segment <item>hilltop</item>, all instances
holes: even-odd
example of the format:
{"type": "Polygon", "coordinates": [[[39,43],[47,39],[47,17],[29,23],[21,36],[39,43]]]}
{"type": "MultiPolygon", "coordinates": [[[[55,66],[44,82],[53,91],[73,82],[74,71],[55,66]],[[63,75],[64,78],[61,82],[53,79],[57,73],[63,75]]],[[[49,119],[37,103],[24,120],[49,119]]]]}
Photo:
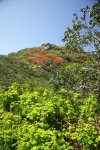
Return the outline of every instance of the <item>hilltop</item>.
{"type": "Polygon", "coordinates": [[[16,53],[9,54],[10,57],[12,57],[16,59],[16,58],[22,60],[27,63],[33,66],[36,64],[37,64],[37,66],[43,67],[47,64],[56,65],[63,63],[64,60],[57,54],[57,51],[60,50],[60,47],[59,47],[55,45],[51,44],[47,43],[49,44],[42,44],[41,46],[32,48],[28,48],[23,50],[21,50],[16,53]]]}
{"type": "Polygon", "coordinates": [[[58,46],[54,45],[56,44],[45,43],[38,47],[28,48],[21,50],[16,53],[12,53],[8,55],[8,57],[18,59],[25,62],[30,65],[33,66],[36,64],[38,65],[36,66],[45,67],[47,65],[52,65],[56,66],[60,65],[64,63],[71,62],[77,62],[81,63],[92,59],[92,55],[83,51],[80,50],[80,51],[69,50],[64,47],[58,46]]]}
{"type": "MultiPolygon", "coordinates": [[[[21,83],[19,84],[27,83],[32,86],[37,87],[39,86],[48,88],[57,89],[61,88],[62,86],[67,88],[68,87],[79,90],[77,89],[82,86],[83,89],[82,83],[80,81],[80,86],[78,80],[78,79],[82,80],[82,79],[84,75],[84,81],[87,80],[85,88],[84,87],[85,90],[90,87],[93,89],[93,88],[95,81],[90,77],[91,80],[93,80],[91,85],[88,87],[88,84],[90,80],[88,81],[86,73],[91,76],[91,72],[92,73],[98,70],[96,66],[98,66],[99,65],[95,63],[96,61],[92,54],[85,52],[80,50],[80,51],[68,49],[67,48],[63,46],[63,47],[55,45],[56,44],[45,43],[38,47],[28,48],[20,50],[19,51],[15,53],[11,53],[5,56],[6,55],[0,55],[0,73],[1,71],[0,78],[0,86],[3,87],[7,87],[13,83],[14,82],[21,83]],[[69,68],[69,72],[68,74],[68,69],[67,69],[67,73],[65,68],[69,68]],[[87,64],[91,66],[87,68],[87,64]],[[82,72],[81,76],[80,77],[80,72],[82,72]],[[65,74],[67,75],[65,79],[65,74]],[[73,82],[75,82],[74,86],[73,82]],[[73,72],[73,73],[69,73],[71,72],[73,72]],[[84,68],[86,69],[81,69],[84,68]]],[[[98,74],[97,77],[98,79],[98,74]]]]}

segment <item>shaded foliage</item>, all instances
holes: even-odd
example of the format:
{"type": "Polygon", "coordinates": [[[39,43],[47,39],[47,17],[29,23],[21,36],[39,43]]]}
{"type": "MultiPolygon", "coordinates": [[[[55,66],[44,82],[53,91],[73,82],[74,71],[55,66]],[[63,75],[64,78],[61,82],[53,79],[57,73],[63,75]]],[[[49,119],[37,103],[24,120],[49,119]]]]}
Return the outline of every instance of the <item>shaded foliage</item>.
{"type": "Polygon", "coordinates": [[[76,91],[80,93],[83,93],[83,95],[87,95],[89,92],[93,92],[99,96],[100,80],[100,72],[99,67],[100,69],[100,64],[98,63],[88,63],[84,64],[72,63],[69,65],[67,65],[63,67],[57,72],[56,72],[54,77],[52,81],[54,86],[55,91],[56,90],[58,90],[62,87],[68,89],[74,89],[72,90],[76,91]]]}

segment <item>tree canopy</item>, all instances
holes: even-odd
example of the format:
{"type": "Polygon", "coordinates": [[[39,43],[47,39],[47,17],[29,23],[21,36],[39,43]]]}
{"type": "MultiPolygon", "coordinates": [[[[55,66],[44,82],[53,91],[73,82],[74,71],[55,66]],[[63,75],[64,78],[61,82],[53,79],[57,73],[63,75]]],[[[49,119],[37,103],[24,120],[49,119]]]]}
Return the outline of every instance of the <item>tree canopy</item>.
{"type": "Polygon", "coordinates": [[[93,52],[94,50],[99,56],[100,52],[100,48],[99,50],[100,44],[100,31],[99,33],[100,27],[100,12],[99,14],[100,7],[100,3],[98,2],[96,2],[92,7],[91,9],[89,6],[84,7],[86,8],[81,8],[80,11],[81,15],[78,16],[77,13],[74,13],[74,19],[72,20],[73,24],[72,28],[70,28],[68,27],[66,31],[64,33],[64,39],[63,37],[62,41],[66,42],[66,47],[77,50],[82,50],[85,48],[83,47],[90,46],[93,52]]]}

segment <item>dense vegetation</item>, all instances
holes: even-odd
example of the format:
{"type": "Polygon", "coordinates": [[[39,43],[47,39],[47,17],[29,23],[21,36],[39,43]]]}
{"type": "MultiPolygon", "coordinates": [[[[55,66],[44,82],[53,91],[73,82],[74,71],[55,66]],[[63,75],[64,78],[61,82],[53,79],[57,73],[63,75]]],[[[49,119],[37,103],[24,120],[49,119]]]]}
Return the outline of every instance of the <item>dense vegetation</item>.
{"type": "MultiPolygon", "coordinates": [[[[70,47],[69,45],[62,47],[57,46],[53,44],[49,44],[50,48],[46,49],[43,45],[39,47],[28,48],[21,50],[16,53],[12,53],[8,55],[0,55],[0,150],[98,150],[100,146],[100,64],[97,56],[99,56],[99,50],[95,53],[84,52],[81,48],[79,51],[78,47],[74,49],[69,41],[70,47]]],[[[95,7],[99,7],[97,3],[96,5],[91,13],[92,20],[93,18],[93,14],[97,14],[95,7]]],[[[89,7],[85,7],[87,8],[81,11],[88,13],[89,7]]],[[[98,14],[94,19],[98,21],[98,14]]],[[[74,46],[76,46],[77,42],[76,44],[74,40],[74,46]]],[[[92,39],[90,38],[90,44],[92,39]]],[[[98,45],[96,40],[96,45],[98,45]]],[[[75,20],[78,21],[78,18],[75,20]]],[[[64,33],[67,34],[67,31],[64,33]]],[[[93,27],[96,25],[95,23],[93,27]]],[[[95,32],[98,36],[97,32],[95,32]]]]}
{"type": "Polygon", "coordinates": [[[29,86],[25,84],[21,86],[17,84],[13,84],[8,90],[0,90],[0,100],[1,98],[0,105],[0,149],[5,150],[33,150],[60,150],[83,149],[85,150],[90,149],[94,150],[99,148],[100,144],[99,143],[100,138],[99,133],[99,111],[100,107],[99,107],[97,98],[94,94],[89,94],[87,98],[83,98],[82,95],[75,92],[64,89],[60,89],[58,93],[53,93],[47,90],[48,89],[43,90],[38,88],[39,89],[33,89],[29,86]]]}
{"type": "Polygon", "coordinates": [[[16,82],[20,84],[27,83],[33,86],[42,85],[46,87],[46,88],[54,85],[52,83],[51,81],[53,80],[54,81],[55,79],[56,73],[64,67],[70,65],[74,63],[79,64],[84,63],[88,61],[91,61],[95,63],[95,59],[93,58],[91,54],[83,52],[84,51],[75,51],[69,50],[64,47],[57,47],[57,46],[48,51],[42,50],[38,47],[36,48],[32,48],[21,50],[16,53],[12,53],[6,56],[1,55],[0,58],[0,86],[3,87],[5,86],[6,87],[10,86],[12,83],[16,82]],[[44,82],[45,79],[45,84],[44,82]]]}
{"type": "MultiPolygon", "coordinates": [[[[40,66],[39,64],[33,64],[32,61],[27,61],[26,57],[27,58],[31,56],[34,60],[38,59],[35,54],[35,57],[33,57],[34,50],[31,49],[31,55],[26,55],[29,49],[22,50],[17,53],[10,54],[7,56],[0,56],[0,70],[1,74],[0,79],[0,84],[1,88],[0,93],[0,149],[5,150],[46,150],[69,150],[74,149],[91,150],[98,149],[100,145],[99,126],[99,116],[100,112],[99,97],[99,78],[100,74],[99,69],[99,63],[93,55],[82,51],[77,51],[69,50],[64,47],[60,47],[56,50],[52,49],[49,51],[40,51],[42,56],[41,61],[44,56],[53,56],[50,63],[46,58],[46,62],[44,66],[40,66]],[[52,59],[55,59],[56,56],[60,58],[64,61],[56,64],[52,63],[52,59]]],[[[38,54],[40,50],[37,48],[38,54]]]]}

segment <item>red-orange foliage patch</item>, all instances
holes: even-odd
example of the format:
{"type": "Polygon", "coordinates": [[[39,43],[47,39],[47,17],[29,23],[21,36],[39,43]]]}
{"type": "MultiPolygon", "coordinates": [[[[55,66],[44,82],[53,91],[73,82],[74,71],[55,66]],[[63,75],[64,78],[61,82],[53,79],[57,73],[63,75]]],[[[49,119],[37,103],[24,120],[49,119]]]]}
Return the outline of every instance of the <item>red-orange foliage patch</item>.
{"type": "Polygon", "coordinates": [[[53,60],[53,64],[59,64],[63,62],[63,59],[60,57],[59,56],[55,57],[55,59],[53,60]]]}
{"type": "Polygon", "coordinates": [[[50,57],[42,56],[42,61],[46,62],[44,61],[50,61],[52,59],[48,58],[50,57]]]}
{"type": "Polygon", "coordinates": [[[35,52],[34,55],[36,57],[42,56],[42,53],[38,52],[35,52]]]}
{"type": "Polygon", "coordinates": [[[52,58],[56,57],[56,55],[54,54],[47,53],[45,54],[44,55],[44,56],[52,58]]]}
{"type": "Polygon", "coordinates": [[[37,64],[41,66],[42,67],[46,66],[45,65],[43,61],[41,60],[35,60],[34,59],[33,64],[37,64]]]}
{"type": "Polygon", "coordinates": [[[35,50],[32,49],[28,50],[29,55],[30,54],[33,54],[35,52],[33,51],[35,50]]]}
{"type": "Polygon", "coordinates": [[[55,54],[49,53],[45,53],[44,51],[40,51],[35,49],[29,49],[28,52],[29,55],[27,56],[26,60],[29,62],[34,64],[38,64],[39,66],[44,67],[47,62],[51,62],[50,63],[55,65],[56,64],[57,65],[62,63],[63,61],[63,59],[55,54]]]}

